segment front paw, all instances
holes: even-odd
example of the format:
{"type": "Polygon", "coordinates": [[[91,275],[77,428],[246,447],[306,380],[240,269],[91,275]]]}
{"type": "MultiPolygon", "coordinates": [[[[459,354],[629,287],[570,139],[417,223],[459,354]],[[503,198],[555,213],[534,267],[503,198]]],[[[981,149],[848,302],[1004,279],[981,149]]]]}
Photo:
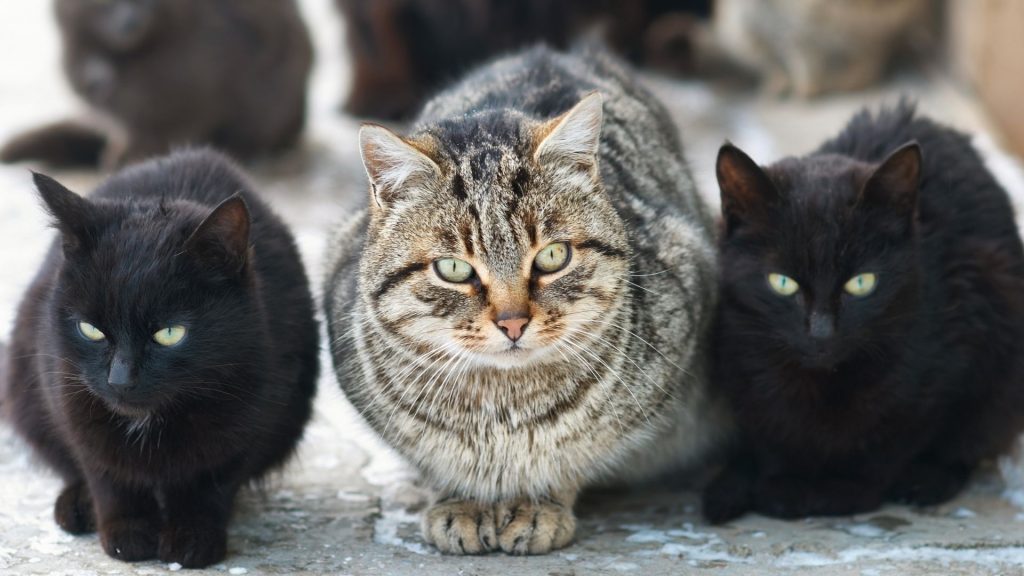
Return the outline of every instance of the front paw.
{"type": "Polygon", "coordinates": [[[702,514],[710,524],[721,524],[740,517],[751,509],[751,482],[749,478],[729,470],[724,471],[705,488],[702,495],[702,514]]]}
{"type": "Polygon", "coordinates": [[[159,559],[163,562],[171,563],[175,562],[186,568],[202,568],[221,561],[225,558],[227,549],[227,535],[225,527],[218,525],[211,525],[178,524],[165,526],[160,534],[159,545],[159,559]]]}
{"type": "Polygon", "coordinates": [[[497,540],[493,505],[470,501],[449,500],[440,502],[430,507],[424,514],[422,527],[424,538],[435,546],[444,554],[467,555],[481,554],[495,550],[497,540]]]}
{"type": "Polygon", "coordinates": [[[501,549],[507,553],[515,555],[530,555],[545,554],[568,545],[572,541],[576,526],[576,520],[571,507],[549,500],[539,502],[525,501],[499,504],[496,508],[498,523],[498,542],[501,549]]]}
{"type": "Polygon", "coordinates": [[[911,465],[901,476],[887,494],[889,499],[897,502],[919,506],[929,506],[939,504],[955,497],[965,487],[970,475],[969,467],[958,465],[943,466],[925,462],[918,462],[911,465]]]}
{"type": "Polygon", "coordinates": [[[57,499],[54,508],[54,514],[56,522],[64,531],[76,535],[90,533],[95,531],[95,522],[92,501],[87,486],[83,483],[78,483],[65,487],[57,499]]]}
{"type": "Polygon", "coordinates": [[[157,542],[158,526],[151,518],[119,518],[107,521],[100,528],[100,539],[103,548],[108,555],[116,559],[124,561],[137,561],[155,558],[157,554],[157,542]]]}
{"type": "Polygon", "coordinates": [[[755,490],[754,498],[756,511],[765,515],[785,519],[794,519],[812,516],[843,516],[866,512],[876,509],[882,504],[881,492],[875,484],[865,480],[854,480],[842,478],[824,478],[813,480],[792,476],[780,476],[762,480],[755,490]]]}

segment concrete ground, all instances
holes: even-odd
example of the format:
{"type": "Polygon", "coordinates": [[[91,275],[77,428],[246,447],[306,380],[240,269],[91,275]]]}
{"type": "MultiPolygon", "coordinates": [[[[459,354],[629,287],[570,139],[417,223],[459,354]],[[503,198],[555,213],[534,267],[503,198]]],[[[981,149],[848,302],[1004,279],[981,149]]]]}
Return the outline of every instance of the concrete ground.
{"type": "MultiPolygon", "coordinates": [[[[666,489],[588,495],[579,508],[580,526],[575,545],[547,557],[515,558],[500,556],[457,558],[440,556],[419,538],[417,514],[427,498],[411,470],[376,440],[345,401],[326,363],[315,415],[294,465],[271,482],[264,494],[246,493],[231,529],[229,559],[205,572],[237,574],[356,574],[577,575],[635,573],[650,576],[679,573],[738,575],[775,573],[829,575],[1024,574],[1024,468],[1012,457],[979,475],[969,491],[952,503],[923,511],[893,506],[860,517],[784,522],[751,516],[715,529],[700,522],[694,494],[666,489]]],[[[645,77],[669,105],[683,134],[700,187],[714,204],[713,156],[726,137],[762,161],[808,151],[837,130],[858,107],[894,101],[904,92],[919,99],[922,111],[979,135],[978,142],[1019,204],[1024,198],[1024,179],[1016,160],[1002,153],[977,103],[936,69],[893,78],[880,89],[803,104],[773,100],[690,82],[645,77]]],[[[348,83],[339,22],[330,0],[302,0],[318,49],[308,133],[302,150],[252,168],[261,191],[294,228],[312,276],[318,280],[326,234],[342,212],[366,192],[356,146],[357,120],[337,114],[335,108],[348,83]]],[[[6,425],[0,424],[0,574],[161,574],[178,568],[155,562],[124,564],[105,557],[95,536],[72,537],[61,532],[52,521],[52,504],[60,486],[54,475],[39,467],[6,425]]],[[[0,141],[20,129],[73,112],[77,106],[64,84],[58,68],[58,44],[47,1],[0,2],[0,141]]],[[[26,165],[0,168],[0,331],[8,333],[18,301],[52,237],[32,189],[26,165]]],[[[55,175],[79,191],[87,191],[100,177],[88,172],[60,172],[55,175]]]]}

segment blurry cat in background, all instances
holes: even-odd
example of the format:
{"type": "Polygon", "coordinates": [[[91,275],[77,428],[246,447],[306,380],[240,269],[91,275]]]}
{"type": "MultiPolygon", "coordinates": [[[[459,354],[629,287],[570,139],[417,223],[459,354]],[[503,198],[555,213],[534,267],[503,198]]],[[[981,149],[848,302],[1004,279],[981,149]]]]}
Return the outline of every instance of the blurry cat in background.
{"type": "Polygon", "coordinates": [[[306,85],[312,57],[312,46],[294,0],[56,0],[56,12],[62,38],[64,70],[75,92],[89,103],[94,117],[60,122],[18,135],[0,150],[0,161],[11,162],[34,159],[57,165],[82,164],[111,168],[169,151],[172,147],[190,144],[212,144],[242,159],[275,152],[293,145],[304,125],[306,85]]]}
{"type": "Polygon", "coordinates": [[[931,506],[957,495],[979,462],[1005,453],[1024,427],[1024,253],[1008,195],[992,177],[967,136],[915,114],[907,103],[877,114],[859,113],[839,136],[804,158],[788,158],[762,169],[737,148],[727,144],[720,152],[717,168],[726,230],[722,245],[722,294],[716,331],[714,385],[727,394],[737,414],[741,443],[732,464],[705,492],[704,515],[718,523],[750,510],[786,518],[860,513],[892,501],[931,506]]]}
{"type": "Polygon", "coordinates": [[[353,70],[352,88],[344,107],[351,114],[380,118],[402,118],[412,116],[424,99],[475,64],[495,55],[542,41],[562,48],[579,35],[595,29],[614,49],[633,60],[681,73],[690,69],[691,52],[689,44],[691,20],[710,14],[710,0],[335,0],[345,18],[347,42],[353,70]]]}
{"type": "Polygon", "coordinates": [[[283,223],[257,197],[241,172],[221,155],[206,151],[187,151],[120,171],[86,199],[68,190],[53,179],[36,174],[36,185],[60,232],[21,304],[9,348],[2,398],[5,416],[65,483],[53,509],[56,522],[73,535],[96,531],[108,555],[126,561],[156,558],[193,568],[219,562],[226,554],[228,523],[238,489],[284,463],[293,451],[310,416],[318,372],[318,333],[311,294],[293,238],[283,223]]]}
{"type": "Polygon", "coordinates": [[[372,186],[368,206],[342,225],[328,254],[325,302],[336,372],[343,391],[365,420],[420,471],[437,498],[424,514],[424,536],[444,553],[473,554],[499,550],[512,554],[541,554],[569,544],[575,532],[574,504],[580,489],[595,483],[644,479],[695,464],[729,432],[723,404],[706,393],[707,339],[716,294],[712,220],[697,194],[683,156],[676,127],[665,109],[607,54],[592,49],[565,56],[540,47],[490,64],[431,101],[408,138],[369,124],[360,133],[362,157],[372,186]]]}
{"type": "Polygon", "coordinates": [[[788,94],[806,98],[825,93],[861,89],[876,83],[886,71],[894,56],[908,48],[912,40],[922,37],[929,26],[927,10],[932,0],[715,0],[711,36],[700,42],[701,60],[725,57],[763,78],[765,90],[774,94],[788,94]]]}

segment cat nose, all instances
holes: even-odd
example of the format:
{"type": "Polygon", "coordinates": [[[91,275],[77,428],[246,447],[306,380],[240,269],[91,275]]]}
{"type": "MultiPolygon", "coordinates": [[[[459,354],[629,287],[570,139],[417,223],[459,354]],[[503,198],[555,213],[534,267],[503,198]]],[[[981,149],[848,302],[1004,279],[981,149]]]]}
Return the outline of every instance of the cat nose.
{"type": "Polygon", "coordinates": [[[116,353],[114,358],[111,364],[108,376],[108,385],[114,388],[123,389],[131,388],[132,384],[131,373],[131,365],[120,353],[116,353]]]}
{"type": "Polygon", "coordinates": [[[505,334],[511,341],[516,342],[521,338],[526,326],[530,322],[530,317],[522,313],[514,313],[507,315],[499,315],[495,323],[505,334]]]}
{"type": "Polygon", "coordinates": [[[818,312],[812,312],[810,316],[809,327],[809,334],[812,339],[819,342],[830,339],[834,334],[834,323],[831,315],[818,312]]]}

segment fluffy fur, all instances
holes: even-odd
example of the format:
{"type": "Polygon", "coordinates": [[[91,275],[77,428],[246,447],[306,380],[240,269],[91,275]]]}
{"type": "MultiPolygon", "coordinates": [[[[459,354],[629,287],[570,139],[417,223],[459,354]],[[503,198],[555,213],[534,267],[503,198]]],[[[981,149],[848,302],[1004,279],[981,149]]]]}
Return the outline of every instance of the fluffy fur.
{"type": "Polygon", "coordinates": [[[165,153],[175,146],[210,143],[242,159],[274,152],[292,145],[303,128],[307,77],[311,66],[312,46],[293,0],[56,0],[56,11],[64,47],[64,68],[73,90],[93,108],[95,118],[61,122],[18,135],[0,150],[0,157],[5,163],[37,158],[53,164],[100,163],[109,168],[165,153]]]}
{"type": "Polygon", "coordinates": [[[337,375],[345,393],[369,424],[417,467],[438,497],[424,515],[424,536],[446,553],[543,553],[568,544],[574,533],[573,503],[580,488],[597,481],[645,478],[694,461],[724,433],[716,406],[706,393],[705,339],[716,293],[716,268],[709,214],[696,195],[672,121],[663,108],[605,53],[589,50],[566,56],[540,47],[486,66],[428,104],[411,136],[402,138],[376,125],[362,128],[362,154],[372,186],[369,206],[341,226],[328,254],[325,302],[337,375]],[[538,271],[534,257],[552,242],[568,242],[572,256],[564,268],[549,274],[538,271]],[[434,263],[449,256],[473,264],[475,274],[461,284],[444,281],[434,263]],[[517,325],[528,320],[519,338],[517,325]]]}
{"type": "Polygon", "coordinates": [[[766,91],[777,94],[789,94],[806,98],[829,92],[861,89],[876,83],[886,71],[894,55],[907,47],[913,31],[928,27],[926,13],[930,0],[716,0],[711,44],[716,51],[764,78],[766,91]]]}
{"type": "Polygon", "coordinates": [[[318,373],[318,335],[309,288],[290,232],[256,196],[240,171],[218,154],[200,151],[181,153],[134,167],[111,178],[85,199],[45,176],[36,175],[37,186],[61,233],[21,304],[10,346],[4,408],[9,421],[66,483],[54,509],[57,523],[76,535],[98,529],[105,552],[121,560],[159,559],[192,568],[221,561],[226,551],[226,528],[237,489],[283,463],[292,452],[309,417],[318,373]],[[154,341],[156,331],[179,324],[188,330],[177,345],[163,346],[154,341]],[[92,342],[78,324],[84,320],[106,336],[92,342]]]}
{"type": "Polygon", "coordinates": [[[690,24],[695,14],[706,16],[711,8],[709,0],[335,0],[346,21],[346,38],[353,71],[352,88],[344,107],[352,114],[381,118],[407,118],[415,114],[425,99],[446,83],[458,77],[470,67],[491,57],[541,40],[562,47],[581,34],[596,28],[609,44],[632,59],[674,70],[688,69],[690,24]]]}
{"type": "Polygon", "coordinates": [[[778,517],[848,514],[870,510],[889,500],[928,506],[949,499],[961,489],[980,460],[998,455],[1009,447],[1024,424],[1024,256],[1008,196],[990,174],[965,135],[915,115],[913,107],[905,103],[876,115],[860,112],[838,137],[806,157],[785,159],[762,170],[736,148],[727,145],[720,154],[718,168],[727,233],[722,245],[723,277],[716,350],[715,384],[727,393],[738,416],[743,443],[732,465],[707,489],[703,511],[712,521],[724,521],[750,509],[778,517]],[[843,287],[851,278],[866,273],[877,275],[874,291],[858,297],[843,287]],[[774,293],[765,275],[783,273],[800,286],[791,296],[774,293]]]}

